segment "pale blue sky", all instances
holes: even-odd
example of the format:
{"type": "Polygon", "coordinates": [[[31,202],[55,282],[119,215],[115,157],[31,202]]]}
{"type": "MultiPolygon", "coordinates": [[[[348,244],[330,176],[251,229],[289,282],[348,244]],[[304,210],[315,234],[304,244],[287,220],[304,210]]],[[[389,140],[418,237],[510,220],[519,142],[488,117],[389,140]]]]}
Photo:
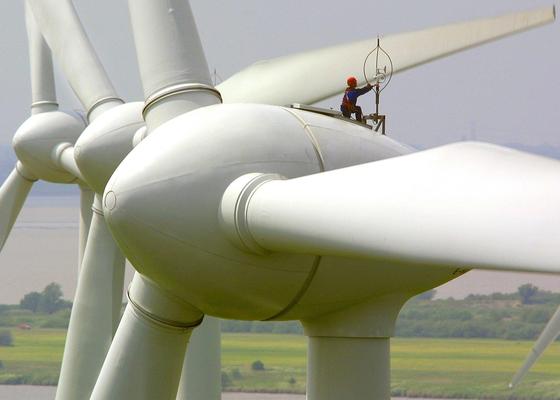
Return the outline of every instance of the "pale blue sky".
{"type": "MultiPolygon", "coordinates": [[[[388,117],[389,134],[399,140],[425,148],[474,136],[479,140],[530,145],[548,144],[560,148],[559,122],[560,116],[560,22],[551,25],[453,56],[396,76],[384,96],[382,106],[388,117]]],[[[513,1],[483,0],[456,1],[442,0],[405,1],[401,0],[355,0],[351,4],[332,0],[284,1],[242,0],[233,1],[191,0],[210,67],[225,78],[257,60],[345,42],[475,18],[491,16],[553,4],[551,0],[517,0],[513,1]]],[[[129,100],[141,100],[141,93],[125,0],[75,0],[76,6],[102,61],[121,96],[129,100]]],[[[2,117],[0,121],[0,144],[9,143],[14,132],[29,113],[29,86],[26,37],[21,0],[1,0],[0,5],[0,77],[2,117]]],[[[78,106],[67,86],[59,84],[59,101],[64,109],[78,106]]],[[[371,111],[373,99],[369,97],[362,100],[363,107],[371,111]]],[[[337,98],[321,104],[338,107],[337,98]]]]}

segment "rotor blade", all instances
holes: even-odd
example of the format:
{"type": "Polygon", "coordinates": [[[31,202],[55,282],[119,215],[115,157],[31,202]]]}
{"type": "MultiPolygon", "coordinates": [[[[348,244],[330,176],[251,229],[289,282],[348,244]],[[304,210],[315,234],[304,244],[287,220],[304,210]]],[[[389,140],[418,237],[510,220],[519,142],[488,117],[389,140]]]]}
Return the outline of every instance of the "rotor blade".
{"type": "Polygon", "coordinates": [[[458,267],[508,270],[560,272],[560,186],[560,162],[490,144],[463,142],[394,158],[288,180],[275,180],[264,183],[252,191],[250,182],[244,186],[242,177],[230,185],[222,200],[222,216],[229,235],[267,250],[378,259],[383,258],[399,260],[405,262],[458,267]]]}
{"type": "MultiPolygon", "coordinates": [[[[173,297],[149,282],[136,273],[128,291],[129,301],[91,397],[92,400],[110,399],[131,400],[176,399],[182,366],[191,332],[201,321],[202,314],[198,311],[173,297]]],[[[188,399],[211,399],[194,395],[188,399]]]]}
{"type": "Polygon", "coordinates": [[[79,184],[80,192],[80,203],[79,226],[79,270],[81,267],[87,242],[92,218],[92,206],[94,199],[94,192],[90,188],[83,184],[79,184]]]}
{"type": "Polygon", "coordinates": [[[560,334],[560,306],[554,314],[537,340],[535,344],[526,358],[522,366],[514,376],[509,386],[511,388],[515,387],[523,378],[528,372],[533,365],[544,352],[549,345],[553,343],[560,334]]]}
{"type": "Polygon", "coordinates": [[[35,180],[26,176],[17,169],[21,169],[21,163],[17,165],[0,188],[0,250],[2,249],[6,241],[20,211],[35,180]]]}
{"type": "Polygon", "coordinates": [[[32,113],[35,113],[56,110],[58,106],[56,99],[56,94],[52,61],[51,52],[37,26],[33,15],[30,9],[28,2],[26,1],[25,6],[26,24],[28,36],[31,79],[32,105],[32,113]]]}
{"type": "Polygon", "coordinates": [[[184,0],[170,0],[166,2],[160,2],[149,0],[130,0],[129,5],[131,19],[144,92],[146,98],[163,88],[180,83],[200,83],[208,85],[212,85],[207,63],[189,2],[184,0]]]}
{"type": "MultiPolygon", "coordinates": [[[[218,86],[226,103],[251,102],[284,105],[292,103],[311,104],[343,92],[348,75],[355,75],[363,80],[363,63],[369,52],[375,48],[377,39],[361,41],[258,62],[233,76],[218,86]]],[[[386,36],[381,41],[381,45],[391,57],[394,65],[394,72],[400,72],[414,67],[484,43],[551,22],[556,18],[553,6],[526,12],[522,12],[491,18],[453,24],[417,31],[386,36]]],[[[373,80],[375,72],[372,68],[368,80],[373,80]]]]}
{"type": "Polygon", "coordinates": [[[176,400],[211,399],[220,399],[221,387],[221,339],[220,320],[217,318],[206,316],[202,324],[194,330],[190,338],[188,349],[183,365],[181,377],[176,400]]]}
{"type": "Polygon", "coordinates": [[[65,345],[59,383],[56,396],[57,400],[89,398],[108,351],[119,320],[122,302],[124,271],[124,258],[108,230],[101,211],[101,198],[96,194],[94,202],[94,208],[84,256],[81,267],[65,345]]]}
{"type": "Polygon", "coordinates": [[[128,303],[117,333],[92,394],[91,399],[121,399],[125,400],[174,399],[177,394],[181,368],[187,347],[190,331],[175,329],[165,329],[150,321],[143,321],[128,303]],[[153,364],[158,368],[149,368],[153,364]]]}
{"type": "Polygon", "coordinates": [[[99,105],[114,102],[123,103],[118,97],[85,32],[77,15],[71,0],[28,0],[39,28],[64,71],[69,83],[89,115],[99,105]]]}
{"type": "Polygon", "coordinates": [[[142,83],[146,102],[144,112],[149,131],[168,119],[196,108],[221,102],[219,94],[213,87],[201,42],[189,2],[185,0],[169,0],[165,2],[146,0],[129,0],[129,8],[142,83]],[[178,95],[183,98],[178,105],[170,104],[169,100],[178,95]],[[153,109],[152,115],[163,114],[153,118],[148,117],[153,109]],[[159,107],[154,107],[157,102],[159,107]]]}

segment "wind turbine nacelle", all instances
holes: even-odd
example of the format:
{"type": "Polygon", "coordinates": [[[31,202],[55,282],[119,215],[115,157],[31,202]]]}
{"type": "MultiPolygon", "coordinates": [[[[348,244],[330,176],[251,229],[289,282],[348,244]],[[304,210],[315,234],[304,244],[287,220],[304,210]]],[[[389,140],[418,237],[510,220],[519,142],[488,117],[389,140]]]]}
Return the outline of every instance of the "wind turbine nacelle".
{"type": "Polygon", "coordinates": [[[67,113],[59,111],[46,112],[33,115],[20,126],[13,139],[13,146],[18,158],[23,164],[37,178],[46,181],[57,183],[70,183],[75,181],[76,177],[59,167],[53,160],[53,156],[57,149],[57,146],[63,143],[74,144],[86,126],[84,122],[67,113]]]}
{"type": "Polygon", "coordinates": [[[90,187],[97,193],[103,193],[105,185],[119,164],[133,148],[133,138],[136,131],[146,125],[142,116],[143,102],[133,102],[117,106],[105,112],[93,121],[85,130],[76,143],[74,153],[75,160],[84,178],[90,187]]]}
{"type": "Polygon", "coordinates": [[[205,313],[226,318],[249,319],[300,319],[341,309],[377,295],[382,297],[390,293],[407,293],[403,298],[432,286],[434,281],[443,282],[450,279],[448,271],[429,272],[418,268],[410,270],[411,287],[405,285],[400,274],[394,273],[397,263],[385,262],[375,268],[365,268],[367,261],[310,255],[275,253],[260,254],[242,249],[229,240],[221,225],[218,215],[223,194],[231,183],[240,176],[255,172],[276,174],[292,178],[410,153],[411,149],[358,124],[315,113],[274,106],[247,104],[225,104],[201,108],[173,119],[156,129],[129,154],[116,170],[106,187],[103,202],[104,212],[112,233],[129,260],[142,275],[176,297],[195,306],[205,313]]]}

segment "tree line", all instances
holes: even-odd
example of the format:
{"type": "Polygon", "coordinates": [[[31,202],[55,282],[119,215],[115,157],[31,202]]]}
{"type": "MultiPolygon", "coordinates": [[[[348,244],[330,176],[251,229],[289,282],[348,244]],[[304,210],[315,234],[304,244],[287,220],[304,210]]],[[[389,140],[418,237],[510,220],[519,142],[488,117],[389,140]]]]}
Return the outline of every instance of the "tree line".
{"type": "MultiPolygon", "coordinates": [[[[542,331],[556,309],[560,304],[560,294],[541,290],[530,284],[521,285],[515,293],[495,293],[488,295],[470,295],[463,299],[434,299],[436,291],[432,290],[421,294],[410,300],[402,309],[397,320],[396,329],[396,337],[470,338],[490,338],[516,340],[534,340],[542,331]]],[[[222,321],[222,331],[229,332],[281,333],[302,334],[304,330],[298,321],[280,322],[222,321]]]]}
{"type": "MultiPolygon", "coordinates": [[[[488,295],[470,295],[463,299],[435,299],[436,290],[428,291],[413,298],[404,306],[399,315],[396,326],[396,337],[470,338],[493,338],[517,340],[535,340],[560,304],[560,294],[541,290],[531,284],[521,285],[515,293],[495,293],[488,295]]],[[[18,305],[0,305],[0,327],[16,326],[23,323],[28,323],[35,327],[63,328],[68,326],[71,306],[71,302],[64,300],[60,284],[50,283],[42,292],[30,292],[23,297],[18,305]]],[[[275,322],[222,320],[222,331],[227,332],[295,334],[303,334],[303,329],[299,321],[275,322]]]]}

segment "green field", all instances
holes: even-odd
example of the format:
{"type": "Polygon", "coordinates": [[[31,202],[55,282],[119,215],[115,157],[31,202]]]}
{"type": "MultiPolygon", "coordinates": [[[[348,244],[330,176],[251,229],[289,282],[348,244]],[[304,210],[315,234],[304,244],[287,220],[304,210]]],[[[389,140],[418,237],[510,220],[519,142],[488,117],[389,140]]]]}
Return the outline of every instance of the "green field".
{"type": "Polygon", "coordinates": [[[4,368],[0,370],[0,383],[20,384],[55,385],[58,380],[58,376],[61,362],[66,330],[45,329],[27,330],[11,329],[14,345],[10,347],[0,347],[0,361],[2,361],[4,368]]]}
{"type": "MultiPolygon", "coordinates": [[[[560,346],[557,342],[546,353],[516,391],[511,392],[506,387],[509,380],[531,347],[532,342],[524,341],[439,339],[397,339],[392,340],[392,389],[394,395],[442,397],[482,398],[489,399],[560,399],[560,346]]],[[[306,340],[304,336],[264,334],[227,334],[223,335],[223,366],[225,390],[234,391],[305,392],[306,340]],[[251,364],[257,360],[263,361],[265,371],[252,371],[251,364]]],[[[0,383],[56,384],[65,334],[65,330],[34,330],[26,331],[11,329],[14,339],[14,347],[0,347],[0,359],[5,367],[0,370],[0,383]]]]}

